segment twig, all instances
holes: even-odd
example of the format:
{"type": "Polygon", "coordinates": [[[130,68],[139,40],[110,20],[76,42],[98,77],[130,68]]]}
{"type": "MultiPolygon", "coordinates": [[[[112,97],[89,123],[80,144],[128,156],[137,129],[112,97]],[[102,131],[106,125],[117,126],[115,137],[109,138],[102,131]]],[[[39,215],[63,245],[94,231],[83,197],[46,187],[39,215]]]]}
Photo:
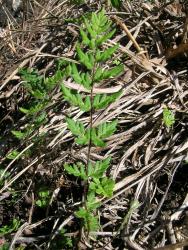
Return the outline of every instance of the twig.
{"type": "MultiPolygon", "coordinates": [[[[125,32],[129,38],[133,43],[138,53],[142,52],[143,50],[139,45],[135,39],[132,35],[129,30],[125,24],[121,22],[119,18],[116,17],[118,16],[114,16],[112,17],[116,22],[125,32]]],[[[145,58],[145,55],[144,56],[145,58]]]]}

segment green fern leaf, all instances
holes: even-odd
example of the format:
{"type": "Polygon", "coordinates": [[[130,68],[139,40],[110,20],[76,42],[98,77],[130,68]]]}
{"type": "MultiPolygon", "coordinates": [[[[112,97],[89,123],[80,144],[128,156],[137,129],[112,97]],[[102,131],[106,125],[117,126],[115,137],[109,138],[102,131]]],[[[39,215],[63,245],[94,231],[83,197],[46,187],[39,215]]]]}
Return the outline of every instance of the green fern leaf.
{"type": "Polygon", "coordinates": [[[90,90],[91,88],[91,86],[92,80],[89,73],[87,72],[85,73],[81,73],[81,83],[86,89],[90,90]]]}
{"type": "Polygon", "coordinates": [[[43,110],[47,103],[48,102],[43,102],[45,101],[38,103],[37,104],[32,106],[29,110],[29,114],[32,115],[36,114],[37,113],[38,113],[43,110]]]}
{"type": "Polygon", "coordinates": [[[99,81],[103,80],[103,71],[101,67],[98,67],[95,72],[94,79],[95,82],[99,82],[99,81]]]}
{"type": "Polygon", "coordinates": [[[91,109],[91,101],[89,96],[86,96],[85,100],[84,101],[84,105],[82,110],[86,112],[90,111],[91,109]]]}
{"type": "Polygon", "coordinates": [[[112,22],[109,20],[105,14],[104,8],[103,10],[99,12],[97,16],[99,21],[98,34],[100,34],[100,35],[105,32],[109,32],[109,30],[111,27],[112,22]]]}
{"type": "Polygon", "coordinates": [[[100,24],[100,20],[99,20],[97,15],[95,15],[97,14],[93,12],[91,17],[91,21],[93,30],[97,31],[95,32],[98,33],[98,29],[100,24]]]}
{"type": "Polygon", "coordinates": [[[90,215],[89,222],[89,231],[97,231],[99,228],[99,223],[98,216],[94,215],[96,216],[93,215],[90,215]]]}
{"type": "Polygon", "coordinates": [[[113,34],[114,35],[116,31],[116,29],[113,29],[113,30],[105,34],[99,38],[98,38],[96,42],[97,46],[100,46],[109,39],[112,38],[113,34]]]}
{"type": "Polygon", "coordinates": [[[88,178],[85,171],[85,166],[81,163],[76,164],[78,165],[74,164],[72,166],[67,164],[64,165],[64,169],[66,170],[68,174],[73,175],[77,177],[79,177],[84,180],[87,180],[88,178]]]}
{"type": "MultiPolygon", "coordinates": [[[[113,193],[113,189],[115,185],[115,184],[114,180],[110,179],[106,177],[105,176],[102,180],[101,185],[102,189],[100,190],[104,193],[101,193],[106,197],[112,197],[113,193]]],[[[98,190],[96,190],[97,193],[97,191],[101,192],[98,190]]]]}
{"type": "Polygon", "coordinates": [[[72,91],[68,88],[63,85],[65,84],[62,84],[61,87],[61,89],[63,93],[64,99],[70,103],[75,106],[77,106],[77,100],[76,100],[74,92],[72,91]]]}
{"type": "Polygon", "coordinates": [[[74,64],[72,64],[71,67],[72,72],[71,75],[76,83],[81,84],[82,84],[82,80],[79,73],[76,65],[74,64]]]}
{"type": "Polygon", "coordinates": [[[172,111],[170,110],[166,107],[163,109],[163,121],[165,125],[169,128],[174,125],[175,121],[175,117],[172,111]]]}
{"type": "Polygon", "coordinates": [[[89,33],[91,37],[91,38],[95,39],[97,37],[97,33],[94,31],[86,18],[84,18],[84,23],[87,29],[87,30],[89,33]]]}
{"type": "Polygon", "coordinates": [[[76,92],[71,90],[68,88],[66,88],[62,83],[61,89],[63,93],[64,99],[70,103],[72,105],[80,108],[82,111],[87,112],[91,109],[91,103],[89,95],[88,97],[87,95],[85,99],[84,99],[81,94],[76,93],[76,92]]]}
{"type": "Polygon", "coordinates": [[[91,190],[95,190],[96,193],[105,197],[111,197],[113,194],[113,190],[115,183],[113,180],[106,177],[105,177],[103,178],[101,179],[103,180],[96,179],[98,178],[93,178],[93,182],[90,183],[90,186],[91,190]]]}
{"type": "Polygon", "coordinates": [[[105,52],[100,53],[100,56],[99,54],[97,58],[96,58],[98,62],[104,62],[111,58],[112,56],[118,48],[119,46],[119,44],[116,44],[116,45],[109,48],[104,51],[105,52]]]}
{"type": "Polygon", "coordinates": [[[67,125],[68,129],[72,132],[72,134],[77,136],[81,135],[85,133],[85,131],[83,123],[78,121],[74,121],[74,120],[70,118],[66,118],[67,125]]]}
{"type": "Polygon", "coordinates": [[[101,99],[103,95],[99,94],[98,94],[94,96],[93,101],[93,107],[96,109],[98,109],[99,104],[101,99]]]}
{"type": "Polygon", "coordinates": [[[87,212],[84,208],[80,207],[78,211],[75,212],[75,214],[78,218],[82,218],[85,219],[87,215],[87,212]]]}
{"type": "Polygon", "coordinates": [[[77,52],[80,62],[84,65],[85,65],[88,70],[92,70],[93,66],[94,66],[91,59],[88,55],[88,54],[83,52],[79,45],[77,45],[77,52]]]}
{"type": "Polygon", "coordinates": [[[86,46],[90,45],[90,40],[87,35],[83,30],[84,29],[80,29],[80,33],[82,37],[82,40],[83,44],[88,45],[86,46]]]}
{"type": "Polygon", "coordinates": [[[71,165],[66,164],[65,163],[64,168],[67,172],[67,173],[71,175],[71,174],[78,177],[79,175],[80,177],[80,172],[77,166],[75,165],[71,166],[71,165]]]}
{"type": "Polygon", "coordinates": [[[100,109],[104,108],[103,109],[107,107],[108,105],[112,103],[121,95],[122,91],[119,91],[115,93],[110,95],[102,94],[97,94],[94,98],[93,102],[93,106],[96,110],[100,109]]]}
{"type": "Polygon", "coordinates": [[[88,176],[89,176],[93,178],[101,178],[106,170],[107,170],[110,164],[111,158],[109,157],[104,160],[102,161],[97,161],[94,166],[92,163],[89,163],[88,170],[88,176]]]}
{"type": "Polygon", "coordinates": [[[16,158],[20,153],[19,151],[15,150],[14,150],[9,153],[8,154],[6,157],[7,159],[11,159],[12,160],[16,158]]]}
{"type": "Polygon", "coordinates": [[[94,192],[90,190],[88,193],[87,198],[87,202],[86,202],[88,210],[92,212],[93,211],[98,208],[101,204],[98,200],[97,202],[96,199],[95,192],[94,192]]]}
{"type": "Polygon", "coordinates": [[[80,134],[78,137],[78,138],[75,139],[75,142],[80,145],[85,145],[89,144],[90,138],[90,131],[88,128],[85,132],[85,133],[80,134]]]}
{"type": "Polygon", "coordinates": [[[45,90],[42,91],[38,89],[33,91],[32,89],[31,93],[33,96],[34,97],[37,99],[42,100],[46,97],[47,93],[45,90]]]}
{"type": "Polygon", "coordinates": [[[89,142],[88,138],[85,136],[79,136],[79,137],[75,139],[75,142],[80,145],[87,145],[89,142]]]}
{"type": "Polygon", "coordinates": [[[118,120],[114,120],[114,121],[107,123],[107,122],[100,124],[97,128],[97,136],[102,139],[104,139],[110,136],[116,131],[117,121],[118,120]]]}
{"type": "Polygon", "coordinates": [[[82,108],[84,105],[83,99],[81,95],[77,93],[76,95],[75,93],[76,101],[77,105],[82,108]]]}
{"type": "Polygon", "coordinates": [[[105,147],[106,143],[102,140],[101,140],[99,136],[97,136],[96,132],[96,128],[92,128],[91,137],[91,139],[94,145],[98,147],[105,147]]]}
{"type": "Polygon", "coordinates": [[[13,130],[10,132],[18,139],[23,139],[28,135],[26,134],[28,133],[19,131],[13,130]]]}
{"type": "Polygon", "coordinates": [[[107,79],[113,77],[115,77],[119,75],[123,72],[124,68],[124,66],[122,65],[118,65],[112,68],[113,69],[103,71],[103,79],[107,79]]]}
{"type": "Polygon", "coordinates": [[[36,117],[34,120],[34,122],[35,126],[39,126],[45,123],[46,121],[47,123],[47,116],[46,112],[43,112],[41,113],[37,116],[36,117]]]}
{"type": "Polygon", "coordinates": [[[119,9],[121,5],[121,0],[111,0],[111,2],[112,6],[116,8],[117,9],[119,9]]]}
{"type": "Polygon", "coordinates": [[[98,230],[99,226],[98,217],[94,216],[93,214],[88,212],[85,208],[79,208],[79,210],[75,212],[76,217],[81,218],[79,219],[83,219],[85,228],[86,228],[88,232],[93,231],[94,231],[98,230]]]}
{"type": "Polygon", "coordinates": [[[27,114],[29,114],[29,112],[30,114],[29,109],[27,109],[20,107],[19,109],[22,113],[27,114]]]}
{"type": "Polygon", "coordinates": [[[44,79],[44,83],[45,87],[48,91],[52,90],[57,83],[61,80],[62,80],[64,76],[64,72],[61,70],[57,70],[53,76],[49,77],[44,79]]]}

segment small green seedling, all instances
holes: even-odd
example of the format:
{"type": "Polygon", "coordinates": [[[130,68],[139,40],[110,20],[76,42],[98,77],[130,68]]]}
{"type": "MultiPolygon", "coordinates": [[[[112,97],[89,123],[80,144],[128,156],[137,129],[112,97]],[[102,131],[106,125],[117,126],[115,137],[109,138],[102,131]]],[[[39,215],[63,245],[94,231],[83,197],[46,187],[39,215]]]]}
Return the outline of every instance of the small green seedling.
{"type": "Polygon", "coordinates": [[[4,185],[4,181],[6,180],[6,182],[9,176],[10,176],[10,172],[6,171],[5,173],[5,169],[1,168],[0,169],[0,186],[4,185]]]}
{"type": "Polygon", "coordinates": [[[0,236],[4,236],[4,235],[12,233],[12,232],[17,230],[18,229],[20,225],[20,221],[14,218],[11,224],[10,225],[6,225],[0,228],[0,236]]]}
{"type": "Polygon", "coordinates": [[[111,4],[114,8],[119,9],[121,5],[122,0],[110,0],[111,4]]]}
{"type": "Polygon", "coordinates": [[[11,152],[7,154],[6,158],[12,160],[16,158],[19,154],[21,152],[16,151],[18,150],[15,150],[11,151],[11,152]]]}
{"type": "Polygon", "coordinates": [[[163,109],[163,121],[167,128],[169,128],[173,126],[175,122],[175,116],[173,112],[166,107],[163,109]]]}
{"type": "Polygon", "coordinates": [[[10,243],[9,245],[9,243],[5,243],[1,245],[0,246],[0,250],[9,250],[10,243]]]}
{"type": "Polygon", "coordinates": [[[66,231],[66,229],[62,228],[59,233],[56,237],[52,242],[51,247],[51,249],[61,250],[62,249],[68,249],[72,250],[73,248],[73,242],[72,238],[65,235],[66,231]]]}
{"type": "Polygon", "coordinates": [[[36,200],[36,205],[39,207],[43,208],[47,206],[48,206],[50,198],[50,191],[48,190],[41,190],[40,192],[39,190],[38,197],[39,197],[37,201],[36,200]]]}
{"type": "Polygon", "coordinates": [[[23,85],[26,91],[29,98],[27,105],[27,107],[20,107],[19,109],[22,113],[26,115],[28,122],[27,126],[21,130],[11,130],[12,134],[19,140],[25,140],[35,131],[42,125],[48,121],[47,114],[46,110],[51,103],[52,93],[53,89],[58,85],[63,78],[66,73],[66,67],[62,63],[58,65],[57,70],[53,76],[44,78],[44,77],[39,75],[37,71],[33,69],[20,69],[19,72],[23,81],[23,85]],[[64,68],[64,70],[61,69],[64,68]]]}

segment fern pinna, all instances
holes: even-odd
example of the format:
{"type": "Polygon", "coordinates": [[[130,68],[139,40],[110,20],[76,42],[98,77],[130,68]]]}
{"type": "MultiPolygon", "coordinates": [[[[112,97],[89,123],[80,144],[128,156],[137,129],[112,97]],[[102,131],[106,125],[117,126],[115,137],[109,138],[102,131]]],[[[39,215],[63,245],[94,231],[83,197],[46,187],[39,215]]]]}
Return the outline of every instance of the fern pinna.
{"type": "Polygon", "coordinates": [[[90,154],[91,146],[101,147],[105,147],[106,143],[105,140],[116,131],[117,120],[104,122],[95,127],[93,123],[93,114],[99,110],[104,109],[116,100],[121,95],[121,91],[111,94],[96,94],[94,91],[94,87],[100,86],[105,80],[118,76],[123,70],[123,64],[106,69],[105,66],[107,61],[113,57],[113,54],[118,50],[118,45],[103,49],[102,45],[115,34],[115,29],[112,29],[112,23],[106,16],[103,10],[98,13],[92,13],[91,18],[84,18],[83,26],[80,28],[81,42],[77,44],[76,50],[79,64],[77,65],[73,63],[68,66],[69,75],[76,84],[82,85],[82,92],[73,90],[63,83],[61,87],[64,98],[67,101],[73,106],[78,107],[81,111],[90,113],[90,122],[86,128],[80,120],[75,120],[70,117],[66,119],[68,129],[71,131],[75,138],[75,143],[81,146],[88,146],[87,162],[83,163],[77,162],[71,165],[66,163],[64,167],[68,174],[78,177],[84,181],[84,201],[82,205],[75,214],[77,218],[82,219],[85,230],[87,233],[98,230],[99,226],[98,218],[96,214],[96,210],[101,204],[97,201],[97,197],[111,197],[113,192],[114,181],[106,176],[105,175],[106,170],[110,167],[110,156],[104,160],[93,163],[90,158],[90,154]]]}

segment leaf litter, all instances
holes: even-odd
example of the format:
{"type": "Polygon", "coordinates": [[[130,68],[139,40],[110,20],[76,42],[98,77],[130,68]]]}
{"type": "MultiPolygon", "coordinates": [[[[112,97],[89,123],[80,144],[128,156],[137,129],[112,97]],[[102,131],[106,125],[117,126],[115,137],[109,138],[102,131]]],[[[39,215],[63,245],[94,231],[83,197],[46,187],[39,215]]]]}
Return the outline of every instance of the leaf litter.
{"type": "MultiPolygon", "coordinates": [[[[7,24],[1,36],[0,71],[1,80],[0,91],[1,128],[0,153],[1,173],[0,186],[0,221],[1,227],[11,224],[15,217],[19,222],[19,228],[9,235],[3,235],[2,242],[9,242],[11,247],[20,246],[31,249],[58,249],[56,242],[63,240],[65,235],[72,242],[79,234],[79,226],[74,214],[75,208],[81,201],[82,184],[75,178],[66,175],[62,167],[65,162],[76,160],[85,161],[87,157],[87,148],[79,148],[73,141],[72,135],[66,128],[66,121],[67,114],[76,119],[80,118],[84,125],[88,124],[90,117],[76,108],[69,107],[61,96],[60,88],[56,87],[51,94],[51,101],[47,108],[47,122],[38,127],[21,143],[13,137],[11,131],[28,126],[28,118],[18,110],[30,101],[29,97],[23,85],[19,72],[20,68],[27,67],[37,69],[40,75],[48,77],[55,73],[58,58],[76,62],[74,56],[82,15],[101,9],[102,5],[109,8],[107,14],[117,24],[118,33],[104,45],[109,48],[119,43],[120,45],[116,54],[116,62],[110,62],[109,67],[115,63],[124,62],[124,73],[117,78],[116,82],[112,80],[104,82],[104,86],[94,89],[95,93],[113,93],[121,89],[122,93],[119,99],[104,110],[94,114],[94,126],[118,118],[118,132],[107,140],[106,148],[92,147],[91,152],[93,161],[105,159],[110,155],[112,159],[112,167],[108,174],[113,177],[115,184],[113,197],[102,201],[102,206],[99,210],[101,230],[92,233],[90,245],[86,242],[81,243],[80,249],[163,249],[187,244],[187,180],[188,175],[187,164],[188,160],[187,149],[188,97],[187,66],[187,34],[186,1],[123,1],[119,10],[106,6],[106,1],[89,1],[85,4],[74,4],[74,1],[60,1],[52,0],[27,2],[27,9],[21,9],[18,18],[7,19],[7,24]],[[49,189],[49,204],[46,208],[37,207],[36,202],[40,197],[40,188],[49,189]],[[12,160],[5,157],[13,151],[18,152],[19,157],[12,160]],[[66,229],[62,237],[60,229],[66,229]]],[[[66,80],[65,85],[71,89],[78,89],[77,83],[66,80]]],[[[63,249],[73,249],[68,243],[63,249]]]]}

